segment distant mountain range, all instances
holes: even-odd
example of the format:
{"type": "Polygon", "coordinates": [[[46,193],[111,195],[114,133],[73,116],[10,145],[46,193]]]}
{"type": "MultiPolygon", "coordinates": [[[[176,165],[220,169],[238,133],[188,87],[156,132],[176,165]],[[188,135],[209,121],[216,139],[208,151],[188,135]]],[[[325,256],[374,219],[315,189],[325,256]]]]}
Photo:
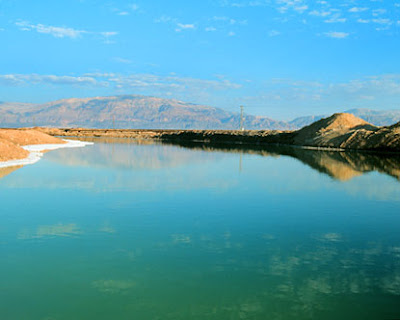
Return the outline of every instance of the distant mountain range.
{"type": "MultiPolygon", "coordinates": [[[[229,112],[223,109],[183,102],[176,100],[134,95],[86,98],[76,98],[59,100],[42,104],[0,102],[0,127],[40,126],[61,127],[112,128],[165,129],[238,129],[240,125],[240,113],[229,112]]],[[[327,116],[320,115],[297,118],[289,122],[276,120],[263,116],[257,116],[245,114],[244,128],[259,130],[266,129],[287,130],[298,129],[327,116]]],[[[363,119],[377,126],[389,125],[400,121],[400,110],[384,111],[377,111],[365,109],[353,109],[345,111],[363,119]]]]}

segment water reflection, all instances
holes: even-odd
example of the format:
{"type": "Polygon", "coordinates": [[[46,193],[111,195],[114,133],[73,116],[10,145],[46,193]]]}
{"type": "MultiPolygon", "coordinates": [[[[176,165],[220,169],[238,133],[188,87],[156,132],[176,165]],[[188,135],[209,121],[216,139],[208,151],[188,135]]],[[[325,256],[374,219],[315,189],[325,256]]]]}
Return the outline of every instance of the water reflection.
{"type": "MultiPolygon", "coordinates": [[[[357,152],[324,151],[303,149],[298,147],[286,146],[276,146],[272,145],[266,146],[245,146],[241,145],[211,144],[178,142],[170,143],[169,144],[195,150],[200,150],[208,152],[227,152],[245,154],[252,154],[267,157],[271,157],[288,156],[299,160],[303,163],[320,172],[328,175],[333,178],[341,181],[345,181],[369,172],[376,171],[387,174],[400,180],[400,154],[379,153],[357,152]]],[[[242,171],[242,157],[240,157],[239,170],[242,171]]]]}
{"type": "Polygon", "coordinates": [[[195,144],[185,145],[171,145],[110,139],[84,149],[60,150],[49,153],[36,165],[24,168],[0,181],[1,212],[0,245],[2,260],[1,269],[0,308],[5,319],[59,320],[76,319],[186,319],[240,320],[245,319],[394,319],[400,317],[400,247],[399,182],[386,176],[398,177],[395,156],[310,151],[292,148],[246,148],[195,144]],[[330,179],[346,180],[369,171],[385,172],[386,175],[372,174],[342,184],[330,179]],[[365,192],[371,185],[374,189],[370,199],[365,192]],[[21,305],[21,299],[28,299],[30,303],[21,305]],[[390,196],[381,197],[391,187],[390,196]]]}
{"type": "MultiPolygon", "coordinates": [[[[238,167],[240,173],[243,169],[243,155],[255,155],[276,158],[282,156],[294,158],[313,169],[340,181],[348,181],[355,177],[374,171],[386,174],[400,180],[400,154],[357,152],[343,152],[310,150],[289,146],[252,146],[217,144],[209,144],[189,142],[160,142],[149,140],[121,139],[116,138],[79,138],[79,140],[95,142],[94,146],[73,150],[61,149],[46,155],[46,159],[70,166],[79,166],[105,168],[134,169],[143,169],[156,170],[212,161],[223,158],[223,153],[234,153],[239,154],[238,167]],[[192,152],[186,150],[203,151],[202,155],[192,152]],[[175,146],[174,149],[168,146],[175,146]]],[[[0,169],[0,178],[5,176],[20,168],[21,166],[0,169]]]]}
{"type": "Polygon", "coordinates": [[[70,223],[72,224],[43,225],[38,226],[36,230],[31,230],[27,228],[22,229],[18,234],[17,238],[21,240],[34,239],[46,238],[63,237],[68,237],[75,236],[81,234],[81,230],[79,228],[76,224],[70,223]]]}
{"type": "Polygon", "coordinates": [[[0,179],[4,177],[21,168],[23,167],[21,166],[12,166],[10,167],[0,168],[0,179]]]}

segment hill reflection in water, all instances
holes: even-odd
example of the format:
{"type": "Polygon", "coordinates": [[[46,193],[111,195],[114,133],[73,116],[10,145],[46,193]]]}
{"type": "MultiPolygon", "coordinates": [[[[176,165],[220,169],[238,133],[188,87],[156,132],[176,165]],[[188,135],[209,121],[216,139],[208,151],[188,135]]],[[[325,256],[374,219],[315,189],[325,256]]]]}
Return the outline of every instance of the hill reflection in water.
{"type": "Polygon", "coordinates": [[[213,152],[230,152],[246,154],[253,154],[265,157],[271,157],[288,156],[296,159],[316,170],[340,181],[345,181],[369,172],[375,171],[389,175],[400,181],[400,154],[359,152],[314,150],[290,146],[276,146],[272,145],[266,146],[259,146],[216,144],[192,143],[178,142],[168,143],[172,145],[178,145],[187,148],[213,152]]]}
{"type": "Polygon", "coordinates": [[[194,143],[182,142],[157,142],[149,140],[140,141],[136,140],[108,138],[87,138],[82,140],[100,143],[94,148],[78,150],[72,154],[62,150],[48,155],[48,159],[70,165],[86,165],[102,167],[108,166],[121,168],[156,169],[175,167],[186,164],[215,160],[221,157],[221,153],[234,153],[276,158],[282,156],[290,157],[298,160],[310,167],[339,181],[346,181],[366,173],[375,171],[386,174],[400,180],[400,154],[357,152],[346,152],[311,150],[288,146],[260,146],[194,143]],[[195,153],[185,151],[185,149],[204,151],[208,153],[201,156],[195,153]],[[150,148],[134,148],[138,145],[148,145],[150,148]],[[107,144],[113,144],[111,152],[107,144]],[[163,146],[173,146],[182,148],[169,148],[163,146]]]}

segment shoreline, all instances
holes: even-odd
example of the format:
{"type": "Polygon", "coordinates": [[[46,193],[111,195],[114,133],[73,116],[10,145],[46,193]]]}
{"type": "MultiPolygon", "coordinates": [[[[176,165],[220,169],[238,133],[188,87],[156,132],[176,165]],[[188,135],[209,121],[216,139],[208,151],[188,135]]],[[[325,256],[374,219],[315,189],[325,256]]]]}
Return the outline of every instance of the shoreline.
{"type": "Polygon", "coordinates": [[[193,143],[236,145],[243,145],[264,147],[271,146],[287,146],[309,150],[324,151],[345,152],[349,151],[354,152],[359,152],[391,154],[400,154],[400,149],[396,146],[376,146],[369,148],[361,146],[354,147],[354,145],[344,147],[331,145],[317,145],[297,144],[293,137],[296,135],[297,131],[259,130],[247,130],[243,131],[237,130],[178,130],[168,129],[164,130],[160,129],[101,129],[79,128],[35,128],[38,130],[50,135],[58,137],[91,138],[119,138],[149,141],[193,143]]]}
{"type": "Polygon", "coordinates": [[[45,152],[58,149],[65,148],[69,148],[84,147],[88,145],[92,145],[94,143],[74,140],[62,139],[64,143],[56,144],[35,144],[31,145],[21,146],[21,148],[29,152],[28,156],[24,158],[20,159],[12,159],[4,161],[0,161],[0,168],[19,167],[26,165],[33,164],[39,161],[43,156],[45,152]]]}

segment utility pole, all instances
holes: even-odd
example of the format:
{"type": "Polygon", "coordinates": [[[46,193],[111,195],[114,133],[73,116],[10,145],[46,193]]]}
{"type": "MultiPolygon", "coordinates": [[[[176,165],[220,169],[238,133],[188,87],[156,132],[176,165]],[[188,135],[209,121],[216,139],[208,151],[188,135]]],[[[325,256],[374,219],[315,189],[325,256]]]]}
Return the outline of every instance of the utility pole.
{"type": "Polygon", "coordinates": [[[243,131],[244,131],[244,122],[243,111],[244,107],[242,106],[240,106],[241,111],[240,118],[240,130],[243,131]]]}
{"type": "Polygon", "coordinates": [[[115,129],[115,115],[113,115],[113,129],[115,129]]]}

